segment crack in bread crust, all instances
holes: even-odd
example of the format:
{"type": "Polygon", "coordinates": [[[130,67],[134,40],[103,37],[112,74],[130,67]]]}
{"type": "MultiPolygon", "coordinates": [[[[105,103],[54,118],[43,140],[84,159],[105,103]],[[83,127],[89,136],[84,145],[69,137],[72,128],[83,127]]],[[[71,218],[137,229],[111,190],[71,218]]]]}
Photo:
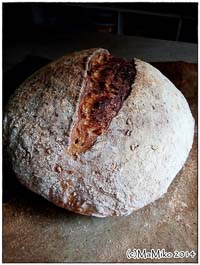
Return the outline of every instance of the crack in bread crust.
{"type": "Polygon", "coordinates": [[[88,69],[83,90],[78,103],[76,119],[71,130],[69,146],[68,151],[72,156],[76,157],[78,154],[86,152],[95,142],[98,136],[104,134],[113,118],[117,115],[122,106],[123,103],[131,92],[131,88],[134,82],[136,72],[134,60],[128,60],[117,58],[105,53],[100,53],[92,58],[88,64],[88,69]]]}

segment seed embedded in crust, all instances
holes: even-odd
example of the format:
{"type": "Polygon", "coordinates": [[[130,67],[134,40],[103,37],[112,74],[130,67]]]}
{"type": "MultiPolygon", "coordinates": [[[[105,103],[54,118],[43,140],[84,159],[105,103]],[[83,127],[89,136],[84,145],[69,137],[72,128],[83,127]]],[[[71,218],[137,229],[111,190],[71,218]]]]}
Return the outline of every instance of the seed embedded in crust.
{"type": "Polygon", "coordinates": [[[47,150],[46,148],[46,153],[48,154],[52,154],[50,153],[52,152],[50,148],[48,148],[47,150]]]}
{"type": "Polygon", "coordinates": [[[60,165],[56,165],[55,167],[55,171],[58,173],[61,173],[62,171],[62,167],[60,165]]]}
{"type": "Polygon", "coordinates": [[[131,130],[126,130],[125,133],[126,136],[131,136],[132,132],[131,130]]]}
{"type": "Polygon", "coordinates": [[[133,151],[140,146],[138,145],[140,144],[133,145],[135,144],[131,145],[130,146],[131,151],[133,151]]]}
{"type": "Polygon", "coordinates": [[[127,126],[128,125],[132,125],[132,121],[129,117],[126,121],[127,126]]]}
{"type": "Polygon", "coordinates": [[[158,146],[156,145],[151,145],[151,149],[153,150],[157,150],[158,148],[158,146]]]}

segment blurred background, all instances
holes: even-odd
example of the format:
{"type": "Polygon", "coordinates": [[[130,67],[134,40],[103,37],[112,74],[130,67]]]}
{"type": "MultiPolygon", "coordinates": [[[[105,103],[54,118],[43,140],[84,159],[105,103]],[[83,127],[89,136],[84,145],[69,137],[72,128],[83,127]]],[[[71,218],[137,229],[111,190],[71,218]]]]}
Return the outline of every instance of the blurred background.
{"type": "Polygon", "coordinates": [[[128,58],[132,58],[136,57],[148,62],[167,61],[183,61],[197,63],[197,36],[198,14],[198,3],[192,3],[91,3],[29,3],[3,3],[3,80],[4,106],[8,99],[13,92],[27,77],[47,63],[60,57],[68,53],[84,49],[99,47],[108,49],[113,55],[128,58]]]}
{"type": "Polygon", "coordinates": [[[3,19],[4,43],[9,44],[14,42],[18,39],[26,39],[45,38],[51,39],[60,34],[66,34],[72,32],[108,32],[113,34],[133,36],[139,36],[151,38],[189,42],[193,43],[197,43],[197,3],[116,3],[29,3],[3,3],[3,19]]]}

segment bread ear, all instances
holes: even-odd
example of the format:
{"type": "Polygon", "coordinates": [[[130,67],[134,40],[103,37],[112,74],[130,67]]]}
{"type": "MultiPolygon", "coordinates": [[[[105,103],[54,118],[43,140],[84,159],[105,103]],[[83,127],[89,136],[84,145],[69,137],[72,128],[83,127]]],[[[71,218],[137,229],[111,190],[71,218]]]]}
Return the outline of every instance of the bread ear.
{"type": "Polygon", "coordinates": [[[69,144],[68,151],[72,156],[76,156],[81,153],[85,152],[93,145],[97,138],[99,136],[105,133],[112,119],[117,115],[125,100],[131,92],[132,86],[134,82],[135,74],[135,69],[134,60],[129,61],[122,59],[113,57],[103,52],[102,52],[92,58],[88,63],[88,69],[83,86],[82,87],[77,104],[75,116],[73,124],[70,130],[69,144]]]}

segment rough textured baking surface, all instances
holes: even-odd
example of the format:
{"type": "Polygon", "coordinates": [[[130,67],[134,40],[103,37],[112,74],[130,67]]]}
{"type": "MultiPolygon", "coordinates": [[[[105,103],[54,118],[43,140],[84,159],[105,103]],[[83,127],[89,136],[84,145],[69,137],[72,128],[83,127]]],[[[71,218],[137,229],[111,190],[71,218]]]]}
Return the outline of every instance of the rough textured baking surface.
{"type": "Polygon", "coordinates": [[[76,105],[78,92],[82,83],[81,79],[84,75],[84,68],[89,56],[102,50],[89,50],[66,57],[48,66],[24,83],[11,101],[4,121],[5,133],[9,147],[9,154],[12,158],[13,169],[21,183],[42,196],[60,206],[75,212],[97,216],[126,215],[161,197],[166,191],[175,176],[184,164],[192,145],[194,121],[187,103],[183,96],[167,78],[149,64],[136,59],[136,76],[132,91],[116,117],[112,121],[105,135],[99,136],[95,144],[86,153],[82,154],[75,160],[65,151],[68,144],[67,137],[76,105]],[[63,65],[67,68],[63,72],[63,65]]]}

